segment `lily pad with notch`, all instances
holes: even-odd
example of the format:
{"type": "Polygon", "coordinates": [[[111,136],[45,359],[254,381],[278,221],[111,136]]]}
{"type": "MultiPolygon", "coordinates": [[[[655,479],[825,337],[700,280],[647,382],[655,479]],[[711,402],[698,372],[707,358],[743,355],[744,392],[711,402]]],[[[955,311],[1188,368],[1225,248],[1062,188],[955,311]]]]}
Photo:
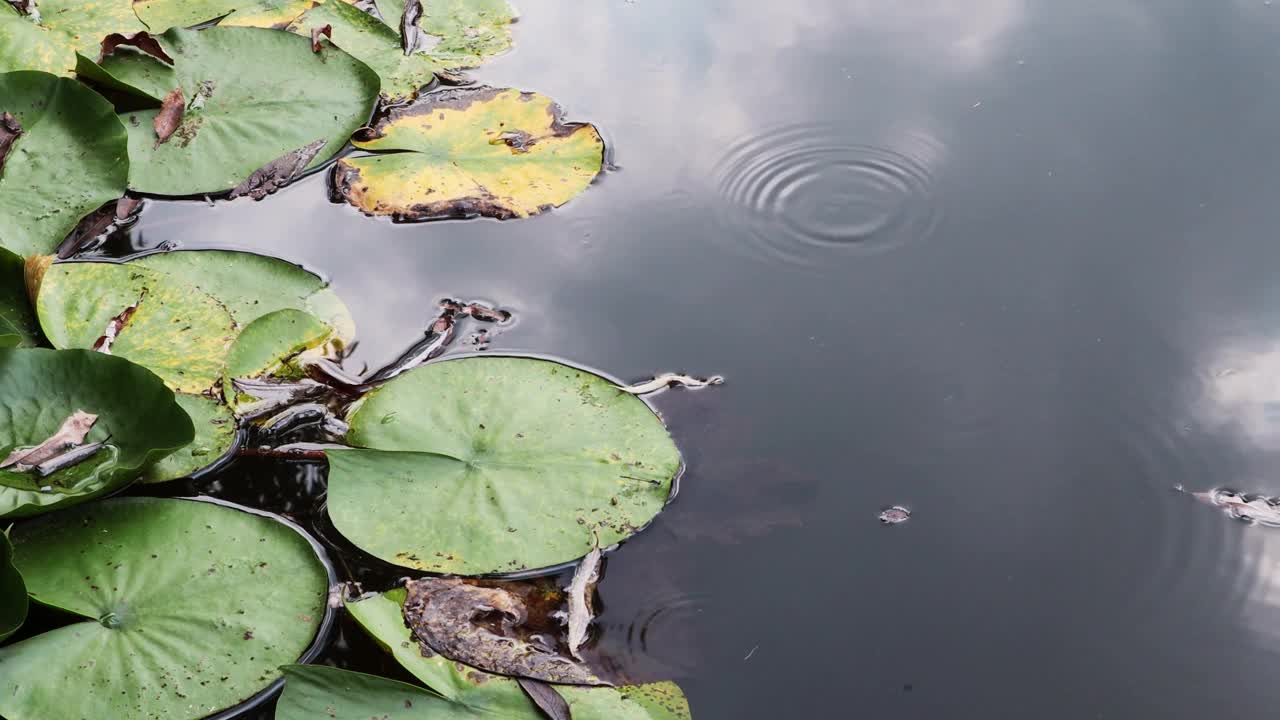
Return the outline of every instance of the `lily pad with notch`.
{"type": "Polygon", "coordinates": [[[0,643],[11,636],[24,624],[29,608],[29,600],[24,580],[21,574],[13,564],[13,550],[6,531],[0,530],[0,643]]]}
{"type": "MultiPolygon", "coordinates": [[[[129,170],[126,135],[109,102],[74,80],[42,72],[22,71],[0,74],[0,120],[8,129],[0,128],[0,136],[8,136],[12,143],[0,142],[0,236],[9,250],[24,256],[52,251],[77,224],[81,218],[124,193],[129,170]]],[[[0,2],[0,12],[8,7],[0,2]]]]}
{"type": "Polygon", "coordinates": [[[39,344],[39,328],[26,291],[24,276],[24,260],[0,246],[0,348],[20,346],[25,347],[33,347],[39,344]]]}
{"type": "Polygon", "coordinates": [[[0,518],[22,517],[76,504],[125,486],[152,464],[191,442],[194,433],[191,421],[174,400],[174,395],[151,371],[120,358],[84,350],[10,349],[0,351],[0,456],[20,448],[41,446],[77,411],[97,415],[83,442],[105,444],[100,451],[77,463],[43,478],[36,471],[16,472],[12,468],[0,470],[0,518]]]}
{"type": "Polygon", "coordinates": [[[198,32],[174,28],[157,37],[160,43],[176,61],[172,68],[142,53],[115,54],[104,59],[101,67],[119,80],[158,98],[180,89],[186,105],[176,131],[166,142],[158,142],[154,122],[161,109],[146,109],[122,114],[129,138],[130,187],[138,192],[175,196],[219,193],[236,188],[265,166],[320,142],[320,148],[303,167],[319,167],[342,149],[351,133],[366,123],[379,94],[379,77],[367,66],[334,46],[313,53],[309,38],[261,28],[215,27],[198,32]]]}
{"type": "Polygon", "coordinates": [[[334,199],[345,201],[369,215],[387,215],[398,221],[484,216],[505,219],[526,217],[566,203],[588,187],[604,167],[604,143],[597,129],[589,124],[564,122],[561,108],[544,95],[482,86],[431,92],[408,106],[395,108],[352,140],[356,147],[381,154],[343,157],[334,167],[332,178],[334,199]]]}
{"type": "Polygon", "coordinates": [[[679,451],[657,415],[643,402],[602,377],[555,362],[519,357],[470,357],[423,365],[370,392],[349,417],[348,444],[359,449],[326,451],[329,463],[328,510],[337,530],[358,547],[385,561],[422,570],[468,575],[516,572],[559,565],[577,559],[598,545],[605,548],[638,532],[664,507],[681,466],[679,451]]]}
{"type": "Polygon", "coordinates": [[[194,720],[238,705],[274,685],[280,676],[279,665],[305,659],[325,621],[329,575],[313,544],[295,528],[273,518],[221,504],[193,500],[131,497],[112,499],[21,525],[12,533],[18,563],[34,600],[80,617],[82,621],[0,648],[0,713],[11,720],[45,720],[49,718],[144,718],[194,720]]]}

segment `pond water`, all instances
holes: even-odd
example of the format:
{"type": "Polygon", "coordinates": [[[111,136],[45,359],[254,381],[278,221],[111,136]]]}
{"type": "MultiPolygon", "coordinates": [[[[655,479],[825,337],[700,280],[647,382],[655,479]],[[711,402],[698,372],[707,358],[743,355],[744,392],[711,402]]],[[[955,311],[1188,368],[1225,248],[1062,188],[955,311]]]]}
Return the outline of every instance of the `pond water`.
{"type": "MultiPolygon", "coordinates": [[[[516,50],[473,73],[480,82],[543,92],[605,133],[618,169],[564,208],[532,220],[392,225],[329,202],[319,174],[262,203],[151,203],[132,234],[133,245],[251,249],[297,261],[328,276],[354,311],[362,340],[354,364],[382,365],[419,337],[441,296],[483,299],[515,310],[516,322],[488,351],[538,353],[637,380],[668,370],[725,375],[723,387],[655,396],[689,463],[678,500],[645,532],[608,558],[598,654],[637,677],[678,679],[700,720],[821,715],[912,718],[1263,717],[1280,703],[1280,531],[1246,525],[1171,489],[1225,487],[1280,496],[1280,241],[1280,180],[1280,8],[1267,1],[999,0],[699,0],[522,0],[516,50]],[[884,525],[878,515],[895,504],[911,511],[907,521],[884,525]]],[[[323,535],[321,474],[313,467],[244,459],[194,489],[288,513],[323,535]]],[[[345,624],[323,661],[393,676],[397,671],[360,633],[345,624]]],[[[334,541],[338,571],[382,590],[398,575],[334,541]]]]}

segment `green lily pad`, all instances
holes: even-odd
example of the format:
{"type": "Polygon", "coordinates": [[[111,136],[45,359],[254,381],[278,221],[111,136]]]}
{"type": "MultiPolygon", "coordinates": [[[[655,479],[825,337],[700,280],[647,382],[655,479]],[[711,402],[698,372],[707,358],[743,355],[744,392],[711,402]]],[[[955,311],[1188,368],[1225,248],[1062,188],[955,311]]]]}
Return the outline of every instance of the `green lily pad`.
{"type": "MultiPolygon", "coordinates": [[[[362,629],[393,655],[397,662],[439,695],[455,703],[500,717],[539,720],[543,716],[515,680],[463,665],[438,655],[423,657],[403,619],[404,590],[399,589],[347,603],[346,608],[362,629]]],[[[623,687],[554,686],[570,704],[574,720],[687,720],[690,716],[688,704],[678,686],[669,682],[623,687]]]]}
{"type": "Polygon", "coordinates": [[[24,580],[21,574],[13,564],[13,549],[6,532],[0,531],[0,642],[8,638],[24,624],[29,608],[29,600],[24,580]]]}
{"type": "Polygon", "coordinates": [[[177,404],[187,413],[195,428],[195,438],[191,443],[148,468],[138,480],[142,483],[158,483],[191,476],[220,459],[234,445],[237,432],[236,420],[230,409],[220,401],[201,395],[176,393],[177,404]]]}
{"type": "Polygon", "coordinates": [[[179,196],[221,192],[237,187],[259,169],[288,154],[321,140],[326,143],[308,166],[317,167],[343,149],[350,134],[367,122],[379,92],[378,76],[364,64],[333,46],[313,53],[309,38],[261,28],[215,27],[200,32],[173,28],[157,38],[176,62],[172,68],[140,53],[114,54],[103,60],[102,68],[121,81],[159,98],[179,87],[188,105],[175,134],[160,145],[153,125],[158,108],[122,114],[129,137],[130,187],[141,192],[179,196]]]}
{"type": "Polygon", "coordinates": [[[412,104],[395,110],[352,141],[358,148],[391,153],[339,159],[333,172],[335,194],[369,215],[387,215],[400,222],[439,218],[484,216],[506,219],[531,216],[567,202],[588,187],[603,168],[604,143],[594,125],[563,123],[561,108],[544,95],[485,86],[426,93],[412,104]]]}
{"type": "MultiPolygon", "coordinates": [[[[58,263],[49,267],[39,285],[37,312],[46,336],[55,347],[92,347],[112,319],[131,304],[138,306],[112,345],[111,352],[152,369],[175,390],[197,395],[218,385],[225,372],[238,333],[260,317],[287,308],[303,310],[332,325],[341,338],[354,334],[349,312],[320,278],[290,263],[253,254],[218,251],[187,251],[150,255],[128,263],[58,263]]],[[[285,344],[302,342],[297,338],[283,338],[285,344]]]]}
{"type": "MultiPolygon", "coordinates": [[[[490,57],[506,52],[512,45],[510,26],[516,19],[516,12],[507,0],[423,0],[424,13],[418,25],[424,33],[437,39],[435,45],[424,52],[443,68],[450,70],[477,67],[490,57]]],[[[403,0],[379,0],[376,4],[384,20],[398,31],[405,4],[403,0]]]]}
{"type": "Polygon", "coordinates": [[[552,566],[579,558],[596,545],[609,546],[638,532],[664,507],[681,464],[679,452],[658,417],[641,400],[620,390],[604,378],[557,363],[526,358],[474,357],[424,365],[369,393],[349,419],[348,444],[361,449],[329,451],[329,513],[337,529],[359,547],[384,560],[416,569],[459,574],[503,573],[552,566]]]}
{"type": "Polygon", "coordinates": [[[22,258],[0,247],[0,348],[19,346],[33,347],[39,344],[39,327],[29,301],[24,278],[24,263],[22,258]]]}
{"type": "Polygon", "coordinates": [[[42,72],[24,71],[0,74],[0,112],[10,112],[24,130],[10,149],[0,172],[0,236],[8,249],[24,256],[49,252],[75,227],[81,218],[124,193],[129,170],[126,135],[109,102],[76,81],[42,72]]]}
{"type": "Polygon", "coordinates": [[[158,31],[174,27],[189,27],[221,18],[218,26],[238,26],[282,29],[320,0],[135,0],[134,7],[138,17],[148,26],[158,31]]]}
{"type": "MultiPolygon", "coordinates": [[[[481,720],[486,718],[502,720],[537,720],[544,717],[535,710],[492,708],[443,698],[428,690],[404,683],[370,675],[330,667],[293,665],[283,668],[286,679],[285,689],[277,705],[276,720],[313,720],[318,717],[333,720],[481,720]]],[[[689,720],[691,716],[677,688],[670,696],[670,684],[665,694],[654,695],[652,686],[618,689],[608,703],[595,704],[581,699],[577,688],[559,688],[568,701],[575,720],[689,720]],[[670,702],[672,710],[663,707],[662,702],[670,702]]]]}
{"type": "Polygon", "coordinates": [[[407,56],[402,52],[400,32],[369,14],[343,2],[327,2],[308,11],[298,19],[291,29],[309,37],[312,29],[331,25],[333,44],[364,62],[379,75],[382,94],[394,99],[411,97],[434,80],[435,72],[448,69],[430,54],[416,53],[407,56]]]}
{"type": "Polygon", "coordinates": [[[11,720],[47,720],[51,718],[142,718],[194,720],[237,705],[270,685],[280,676],[279,665],[297,661],[312,643],[326,611],[328,575],[306,537],[274,519],[207,502],[149,498],[119,498],[57,514],[18,527],[13,535],[17,561],[33,598],[85,619],[0,649],[0,714],[11,720]]]}
{"type": "Polygon", "coordinates": [[[77,52],[97,58],[103,38],[112,33],[128,34],[146,30],[133,11],[132,0],[39,0],[39,22],[19,13],[7,3],[0,7],[0,73],[15,70],[38,70],[60,75],[72,75],[77,68],[77,52]]]}
{"type": "Polygon", "coordinates": [[[329,326],[308,313],[293,309],[281,309],[256,319],[240,333],[230,354],[226,376],[230,378],[255,378],[274,374],[285,360],[305,350],[319,346],[329,339],[333,332],[329,326]]]}
{"type": "Polygon", "coordinates": [[[0,349],[0,448],[6,453],[17,447],[38,445],[55,433],[66,419],[79,409],[99,416],[85,442],[109,441],[107,446],[95,456],[39,480],[52,490],[18,489],[33,481],[29,474],[0,470],[0,518],[22,517],[73,504],[113,490],[133,481],[141,470],[193,440],[192,423],[174,401],[173,394],[154,374],[121,358],[82,350],[0,349]]]}

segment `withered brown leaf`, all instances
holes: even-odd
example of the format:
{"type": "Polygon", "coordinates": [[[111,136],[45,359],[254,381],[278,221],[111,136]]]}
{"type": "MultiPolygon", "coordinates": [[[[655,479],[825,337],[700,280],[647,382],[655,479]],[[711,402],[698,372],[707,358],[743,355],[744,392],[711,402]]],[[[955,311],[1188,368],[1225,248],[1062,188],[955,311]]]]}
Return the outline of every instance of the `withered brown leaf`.
{"type": "Polygon", "coordinates": [[[526,677],[559,684],[608,685],[585,665],[522,639],[508,635],[527,621],[528,611],[524,601],[516,595],[500,588],[477,586],[453,579],[426,578],[407,582],[404,619],[424,654],[440,654],[447,658],[491,672],[516,677],[526,677]],[[505,634],[499,634],[490,628],[496,615],[505,634]]]}
{"type": "Polygon", "coordinates": [[[153,120],[153,125],[157,138],[156,147],[166,142],[180,126],[185,109],[186,102],[181,87],[171,91],[164,97],[160,111],[153,120]]]}
{"type": "Polygon", "coordinates": [[[314,53],[319,53],[322,48],[320,39],[322,35],[332,40],[332,25],[327,24],[322,27],[312,28],[311,33],[311,46],[314,53]]]}
{"type": "Polygon", "coordinates": [[[111,33],[103,39],[97,62],[101,63],[105,57],[113,52],[120,46],[133,46],[142,52],[170,65],[174,65],[174,60],[164,49],[156,38],[146,31],[141,31],[127,34],[121,33],[111,33]]]}
{"type": "Polygon", "coordinates": [[[229,198],[234,199],[246,195],[256,200],[261,200],[288,184],[307,167],[327,143],[323,138],[310,144],[292,151],[253,172],[248,178],[230,192],[229,198]]]}

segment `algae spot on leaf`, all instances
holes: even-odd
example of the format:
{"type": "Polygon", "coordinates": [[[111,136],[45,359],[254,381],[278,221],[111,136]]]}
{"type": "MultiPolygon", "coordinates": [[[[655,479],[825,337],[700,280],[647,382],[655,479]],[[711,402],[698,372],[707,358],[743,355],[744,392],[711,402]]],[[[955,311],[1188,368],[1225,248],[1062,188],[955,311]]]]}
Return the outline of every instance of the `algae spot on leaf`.
{"type": "Polygon", "coordinates": [[[563,204],[587,188],[603,168],[604,144],[599,132],[591,124],[565,123],[559,105],[539,94],[487,87],[477,87],[429,93],[408,106],[396,108],[353,141],[357,148],[390,153],[340,159],[333,170],[333,194],[369,214],[390,216],[400,221],[482,216],[506,219],[529,216],[563,204]]]}
{"type": "Polygon", "coordinates": [[[279,665],[298,661],[311,645],[325,615],[329,576],[309,541],[296,530],[276,520],[228,506],[190,500],[133,497],[113,499],[20,525],[13,533],[16,562],[34,599],[83,619],[0,649],[0,714],[11,720],[46,720],[50,718],[155,718],[195,720],[237,705],[273,683],[280,676],[279,665]]]}
{"type": "Polygon", "coordinates": [[[173,69],[138,53],[108,56],[103,62],[104,71],[154,97],[161,97],[177,86],[192,100],[172,140],[157,146],[153,125],[158,109],[132,111],[126,116],[136,121],[127,123],[130,162],[129,186],[140,192],[177,196],[224,192],[236,188],[270,163],[322,139],[324,148],[306,163],[307,168],[317,166],[342,149],[351,133],[365,124],[379,93],[379,79],[369,67],[337,48],[326,48],[319,54],[312,52],[309,39],[290,33],[247,27],[214,27],[198,32],[173,28],[158,37],[161,44],[176,61],[173,69]]]}
{"type": "Polygon", "coordinates": [[[349,418],[348,444],[358,449],[329,451],[329,512],[337,530],[362,549],[388,562],[436,572],[463,574],[504,573],[558,565],[584,556],[597,545],[608,547],[640,531],[664,507],[681,464],[679,452],[658,416],[638,398],[619,391],[607,379],[553,362],[526,358],[469,357],[424,365],[398,377],[368,394],[349,418]],[[430,524],[421,522],[427,507],[439,510],[430,524]],[[383,424],[382,418],[393,415],[397,422],[383,424]]]}
{"type": "Polygon", "coordinates": [[[0,177],[0,236],[7,248],[23,256],[48,252],[58,245],[84,216],[123,194],[129,170],[125,131],[107,100],[73,80],[39,72],[25,71],[0,74],[0,112],[11,115],[10,136],[15,125],[24,131],[11,141],[0,177]]]}

